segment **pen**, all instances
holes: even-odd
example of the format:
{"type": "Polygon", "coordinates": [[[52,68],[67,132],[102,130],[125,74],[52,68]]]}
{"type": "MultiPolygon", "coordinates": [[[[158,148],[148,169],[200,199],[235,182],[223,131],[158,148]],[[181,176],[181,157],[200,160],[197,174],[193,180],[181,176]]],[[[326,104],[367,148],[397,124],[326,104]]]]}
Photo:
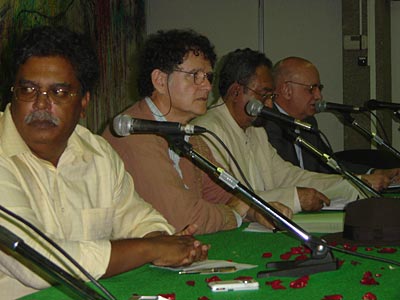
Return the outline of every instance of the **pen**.
{"type": "Polygon", "coordinates": [[[202,269],[190,270],[184,271],[186,270],[180,271],[179,270],[179,274],[203,274],[218,273],[222,273],[233,272],[237,270],[236,267],[232,266],[227,266],[229,267],[222,267],[208,268],[202,269]]]}

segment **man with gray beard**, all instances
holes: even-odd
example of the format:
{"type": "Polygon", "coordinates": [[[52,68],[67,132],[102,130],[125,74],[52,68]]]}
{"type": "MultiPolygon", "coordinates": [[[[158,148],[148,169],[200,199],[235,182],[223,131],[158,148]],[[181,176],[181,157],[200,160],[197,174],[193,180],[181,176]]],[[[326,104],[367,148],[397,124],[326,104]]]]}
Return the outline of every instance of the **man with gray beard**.
{"type": "MultiPolygon", "coordinates": [[[[24,34],[15,52],[15,67],[11,102],[0,116],[0,204],[27,220],[57,243],[95,278],[112,276],[148,263],[164,266],[175,266],[186,265],[206,258],[209,245],[203,245],[191,235],[196,229],[191,225],[181,233],[173,235],[174,229],[151,205],[142,200],[135,190],[131,176],[126,171],[120,158],[106,141],[78,124],[79,119],[84,116],[90,97],[90,93],[98,77],[96,56],[87,43],[90,39],[61,27],[37,27],[24,34]]],[[[14,299],[52,284],[39,268],[32,268],[23,257],[4,247],[0,247],[0,299],[14,299]]],[[[67,269],[75,277],[82,276],[78,269],[24,225],[0,211],[0,225],[17,235],[28,245],[63,269],[67,269]]]]}

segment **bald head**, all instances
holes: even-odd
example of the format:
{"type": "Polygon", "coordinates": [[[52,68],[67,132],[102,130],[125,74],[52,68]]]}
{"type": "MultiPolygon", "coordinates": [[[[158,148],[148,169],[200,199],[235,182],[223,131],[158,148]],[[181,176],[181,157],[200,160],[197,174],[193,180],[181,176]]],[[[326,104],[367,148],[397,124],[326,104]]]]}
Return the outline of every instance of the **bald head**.
{"type": "Polygon", "coordinates": [[[318,69],[309,61],[299,57],[288,57],[276,63],[273,69],[273,79],[278,96],[275,100],[278,105],[284,109],[287,113],[293,117],[301,120],[315,114],[315,102],[322,99],[320,79],[318,69]]]}

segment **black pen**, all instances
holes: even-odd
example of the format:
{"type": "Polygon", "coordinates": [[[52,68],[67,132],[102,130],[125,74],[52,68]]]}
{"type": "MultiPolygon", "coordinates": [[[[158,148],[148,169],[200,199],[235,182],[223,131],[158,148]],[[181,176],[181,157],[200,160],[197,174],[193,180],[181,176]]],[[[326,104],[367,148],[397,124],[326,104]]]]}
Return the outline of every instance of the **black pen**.
{"type": "Polygon", "coordinates": [[[202,269],[190,270],[184,271],[186,270],[179,271],[179,274],[203,274],[220,273],[224,273],[233,272],[237,270],[235,266],[226,266],[228,267],[224,267],[206,268],[202,269]]]}

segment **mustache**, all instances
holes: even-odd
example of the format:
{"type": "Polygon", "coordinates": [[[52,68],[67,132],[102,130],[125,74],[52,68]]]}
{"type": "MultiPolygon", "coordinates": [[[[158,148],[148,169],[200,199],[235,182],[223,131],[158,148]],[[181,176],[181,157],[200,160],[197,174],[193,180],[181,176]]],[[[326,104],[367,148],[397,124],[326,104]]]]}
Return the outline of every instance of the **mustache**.
{"type": "Polygon", "coordinates": [[[25,123],[29,125],[31,123],[35,121],[46,121],[51,123],[56,126],[58,126],[60,122],[60,120],[58,117],[54,116],[50,113],[46,111],[35,111],[31,113],[24,118],[25,123]]]}

